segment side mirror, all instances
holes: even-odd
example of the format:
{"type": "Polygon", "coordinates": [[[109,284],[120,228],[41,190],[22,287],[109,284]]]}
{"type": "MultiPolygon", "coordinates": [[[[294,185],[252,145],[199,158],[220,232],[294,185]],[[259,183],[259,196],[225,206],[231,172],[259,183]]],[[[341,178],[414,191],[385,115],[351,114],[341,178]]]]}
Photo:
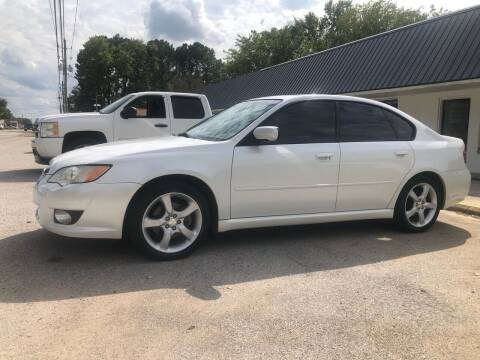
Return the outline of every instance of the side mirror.
{"type": "Polygon", "coordinates": [[[274,126],[260,126],[262,127],[257,127],[253,132],[253,136],[258,140],[262,140],[272,142],[276,141],[278,138],[278,127],[274,126]]]}
{"type": "Polygon", "coordinates": [[[127,106],[121,111],[120,116],[125,119],[137,117],[137,112],[136,108],[129,106],[127,106]]]}

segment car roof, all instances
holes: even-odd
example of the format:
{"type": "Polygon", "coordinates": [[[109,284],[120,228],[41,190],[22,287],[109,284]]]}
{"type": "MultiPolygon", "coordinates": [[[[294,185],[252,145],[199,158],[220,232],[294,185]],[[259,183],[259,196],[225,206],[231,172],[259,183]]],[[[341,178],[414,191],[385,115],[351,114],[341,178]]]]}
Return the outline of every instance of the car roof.
{"type": "Polygon", "coordinates": [[[360,97],[341,95],[317,94],[299,94],[297,95],[283,95],[263,97],[257,98],[251,100],[272,99],[277,99],[285,101],[290,100],[313,100],[317,99],[328,100],[349,101],[362,102],[374,104],[379,104],[379,102],[377,101],[360,97]]]}
{"type": "Polygon", "coordinates": [[[408,114],[400,110],[382,102],[374,100],[361,97],[342,95],[314,94],[302,94],[298,95],[283,95],[262,97],[250,100],[262,100],[273,99],[282,100],[283,104],[293,103],[293,102],[305,100],[330,100],[343,101],[360,102],[384,108],[392,112],[396,113],[405,118],[411,121],[417,128],[417,130],[427,128],[423,123],[414,118],[408,114]]]}
{"type": "Polygon", "coordinates": [[[179,92],[159,91],[147,91],[143,92],[138,92],[132,93],[130,94],[137,95],[175,95],[186,96],[190,96],[201,97],[199,96],[205,97],[205,95],[204,94],[192,93],[179,92]]]}

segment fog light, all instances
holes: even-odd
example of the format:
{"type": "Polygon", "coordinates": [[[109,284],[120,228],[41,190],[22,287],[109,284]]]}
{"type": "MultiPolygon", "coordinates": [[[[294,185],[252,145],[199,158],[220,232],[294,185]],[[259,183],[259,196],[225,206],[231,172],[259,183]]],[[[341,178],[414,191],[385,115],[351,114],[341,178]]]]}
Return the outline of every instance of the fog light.
{"type": "Polygon", "coordinates": [[[70,225],[72,222],[72,218],[71,216],[67,211],[63,210],[55,210],[54,212],[54,216],[55,222],[65,225],[70,225]]]}
{"type": "Polygon", "coordinates": [[[82,215],[83,211],[73,210],[69,210],[55,209],[54,212],[54,222],[57,223],[64,225],[70,225],[76,223],[82,215]]]}

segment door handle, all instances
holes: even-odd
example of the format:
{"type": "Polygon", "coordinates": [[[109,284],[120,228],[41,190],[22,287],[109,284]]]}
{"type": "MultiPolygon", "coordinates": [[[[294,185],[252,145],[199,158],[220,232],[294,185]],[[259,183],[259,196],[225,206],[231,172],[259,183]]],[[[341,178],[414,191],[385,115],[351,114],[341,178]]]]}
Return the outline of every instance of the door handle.
{"type": "Polygon", "coordinates": [[[333,156],[333,154],[331,153],[318,153],[320,154],[316,154],[316,158],[320,160],[330,160],[333,156]]]}
{"type": "Polygon", "coordinates": [[[399,157],[403,157],[407,155],[408,155],[408,151],[402,150],[404,151],[397,151],[396,150],[395,155],[399,157]]]}
{"type": "Polygon", "coordinates": [[[154,125],[156,127],[164,128],[169,126],[168,125],[163,123],[159,123],[154,125]]]}

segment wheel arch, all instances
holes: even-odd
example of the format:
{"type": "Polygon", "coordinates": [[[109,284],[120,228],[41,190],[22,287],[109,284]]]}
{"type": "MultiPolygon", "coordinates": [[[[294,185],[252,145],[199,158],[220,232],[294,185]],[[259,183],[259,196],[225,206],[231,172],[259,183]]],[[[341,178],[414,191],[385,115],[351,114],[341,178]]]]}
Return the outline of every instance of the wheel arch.
{"type": "Polygon", "coordinates": [[[440,189],[440,197],[441,199],[439,208],[442,210],[445,204],[446,194],[446,189],[445,182],[438,172],[431,170],[424,170],[411,175],[404,181],[401,187],[400,186],[392,203],[394,207],[395,206],[399,196],[406,184],[418,177],[424,176],[428,177],[434,181],[439,185],[440,189]]]}
{"type": "Polygon", "coordinates": [[[218,230],[218,204],[214,193],[210,186],[197,177],[191,175],[179,174],[171,174],[162,176],[152,179],[141,186],[135,193],[130,200],[124,215],[123,226],[122,232],[125,236],[127,230],[126,228],[129,214],[137,197],[144,191],[146,191],[149,187],[153,187],[159,184],[167,182],[182,182],[200,189],[206,196],[211,213],[212,222],[211,225],[211,229],[215,234],[218,230]]]}
{"type": "Polygon", "coordinates": [[[65,150],[69,143],[74,140],[87,137],[89,138],[93,138],[97,139],[100,143],[106,143],[107,141],[106,135],[103,132],[99,131],[72,131],[65,134],[63,140],[62,148],[62,152],[65,152],[65,150]]]}

